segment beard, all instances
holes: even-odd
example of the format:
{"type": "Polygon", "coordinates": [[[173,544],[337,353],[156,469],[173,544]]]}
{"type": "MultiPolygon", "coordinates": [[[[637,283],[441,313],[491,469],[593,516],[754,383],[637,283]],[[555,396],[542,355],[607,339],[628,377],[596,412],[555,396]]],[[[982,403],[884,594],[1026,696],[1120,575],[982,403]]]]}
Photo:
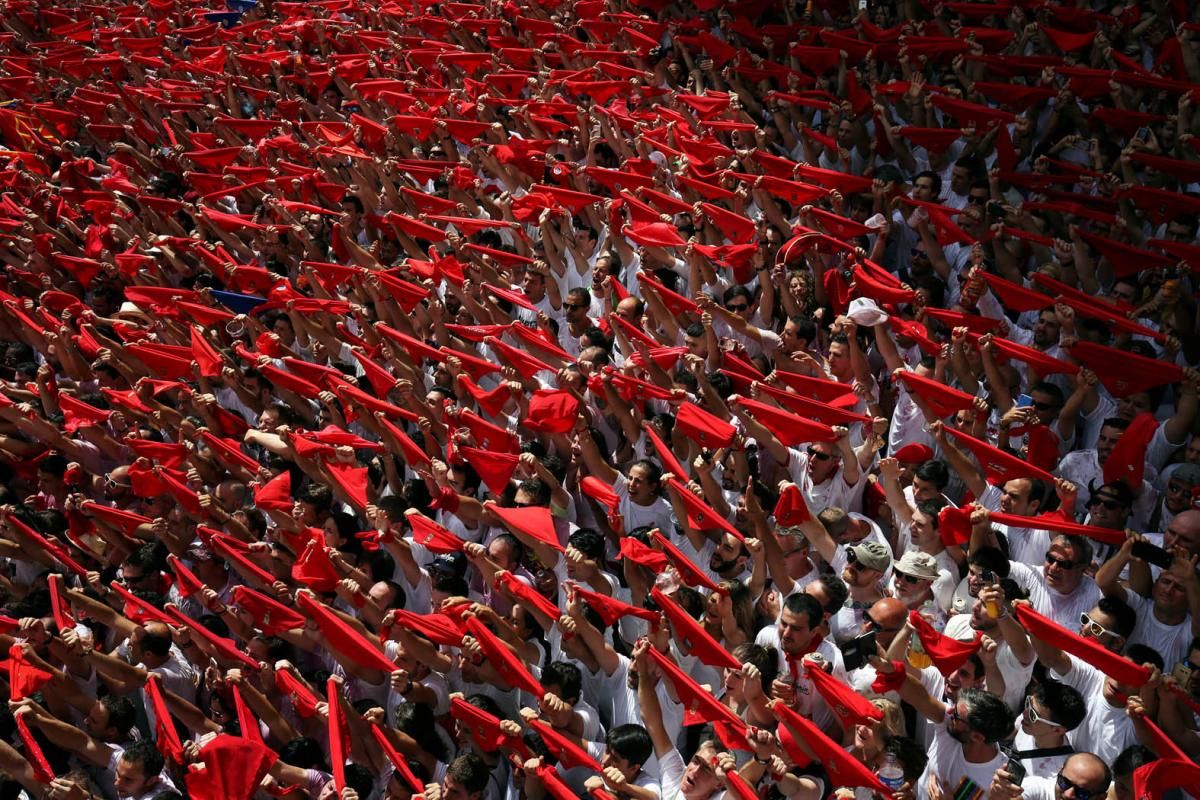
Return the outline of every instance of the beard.
{"type": "Polygon", "coordinates": [[[721,560],[715,555],[710,558],[709,569],[718,574],[723,574],[736,567],[737,563],[737,559],[726,561],[721,560]]]}

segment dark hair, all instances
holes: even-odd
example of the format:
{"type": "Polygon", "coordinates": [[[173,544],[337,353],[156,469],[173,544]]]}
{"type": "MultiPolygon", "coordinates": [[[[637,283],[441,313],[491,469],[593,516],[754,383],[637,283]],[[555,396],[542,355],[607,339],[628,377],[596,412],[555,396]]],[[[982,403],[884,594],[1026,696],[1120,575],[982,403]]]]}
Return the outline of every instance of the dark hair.
{"type": "Polygon", "coordinates": [[[917,180],[924,178],[930,179],[932,186],[934,198],[940,197],[942,190],[942,178],[937,172],[930,170],[925,170],[916,174],[913,179],[914,186],[917,180]]]}
{"type": "Polygon", "coordinates": [[[1056,541],[1063,541],[1074,552],[1075,556],[1074,562],[1076,566],[1090,564],[1094,555],[1094,550],[1090,540],[1085,537],[1075,534],[1067,534],[1063,533],[1057,535],[1052,539],[1052,543],[1056,541]]]}
{"type": "Polygon", "coordinates": [[[991,744],[1009,737],[1013,730],[1014,714],[1004,701],[996,695],[981,689],[961,689],[958,695],[958,700],[964,703],[968,709],[966,721],[970,728],[984,737],[985,743],[991,744]]]}
{"type": "Polygon", "coordinates": [[[832,615],[838,612],[844,605],[849,595],[849,587],[839,576],[832,573],[821,574],[817,580],[825,587],[829,599],[823,607],[824,613],[832,615]]]}
{"type": "Polygon", "coordinates": [[[560,690],[556,693],[563,700],[572,704],[578,701],[581,695],[582,685],[582,673],[577,666],[568,662],[555,661],[547,665],[542,674],[541,681],[543,686],[556,686],[560,690]]]}
{"type": "Polygon", "coordinates": [[[172,642],[170,634],[162,635],[164,634],[151,633],[149,629],[145,629],[142,637],[140,641],[140,645],[143,650],[159,657],[166,657],[170,652],[172,642]]]}
{"type": "Polygon", "coordinates": [[[1137,768],[1158,760],[1156,754],[1141,744],[1132,744],[1119,753],[1112,764],[1112,772],[1116,778],[1122,778],[1132,775],[1137,768]]]}
{"type": "Polygon", "coordinates": [[[286,743],[279,753],[279,760],[287,764],[304,769],[315,769],[321,771],[329,771],[324,749],[315,739],[307,737],[297,737],[286,743]]]}
{"type": "Polygon", "coordinates": [[[1161,670],[1164,668],[1165,664],[1162,654],[1153,648],[1147,645],[1138,643],[1128,645],[1125,652],[1125,657],[1139,665],[1147,663],[1151,664],[1161,670]]]}
{"type": "Polygon", "coordinates": [[[1010,570],[1010,561],[999,548],[988,546],[983,546],[971,553],[968,563],[993,572],[1002,578],[1008,577],[1010,570]]]}
{"type": "Polygon", "coordinates": [[[446,776],[454,778],[468,794],[482,792],[487,788],[490,777],[490,771],[487,765],[479,755],[469,752],[457,756],[448,766],[446,776]]]}
{"type": "Polygon", "coordinates": [[[1097,601],[1097,607],[1101,612],[1114,618],[1115,622],[1113,626],[1114,632],[1123,637],[1128,637],[1133,631],[1137,622],[1137,614],[1127,603],[1115,597],[1103,596],[1097,601]]]}
{"type": "Polygon", "coordinates": [[[590,528],[580,528],[570,535],[568,544],[578,550],[589,558],[599,561],[603,559],[605,551],[605,540],[599,532],[590,528]]]}
{"type": "Polygon", "coordinates": [[[1087,715],[1087,704],[1081,693],[1072,686],[1047,678],[1043,683],[1036,684],[1031,694],[1033,698],[1046,707],[1049,718],[1060,726],[1069,731],[1078,727],[1087,715]]]}
{"type": "Polygon", "coordinates": [[[164,759],[154,743],[149,740],[141,740],[132,743],[124,749],[120,758],[126,762],[140,766],[144,776],[148,779],[156,777],[161,773],[164,767],[164,759]]]}
{"type": "Polygon", "coordinates": [[[931,459],[918,466],[913,472],[914,476],[935,485],[939,491],[943,491],[949,483],[950,473],[946,464],[940,460],[931,459]]]}
{"type": "Polygon", "coordinates": [[[328,512],[332,507],[334,497],[331,487],[318,483],[310,483],[301,490],[297,498],[300,502],[309,504],[313,506],[317,514],[328,512]]]}
{"type": "Polygon", "coordinates": [[[374,788],[375,780],[373,773],[365,767],[356,763],[345,764],[345,780],[348,787],[352,789],[364,800],[369,799],[374,788]]]}
{"type": "Polygon", "coordinates": [[[395,713],[395,727],[413,738],[426,751],[440,760],[445,760],[447,755],[443,741],[437,735],[436,730],[437,724],[434,718],[432,706],[420,703],[404,703],[398,707],[395,713]]]}
{"type": "Polygon", "coordinates": [[[939,498],[932,498],[932,499],[921,501],[917,503],[916,508],[918,511],[930,517],[930,524],[933,529],[937,530],[940,522],[939,515],[940,511],[949,504],[943,499],[939,498]]]}
{"type": "Polygon", "coordinates": [[[107,711],[109,716],[108,724],[123,737],[127,735],[136,722],[136,709],[131,699],[125,696],[108,694],[99,700],[107,711]]]}
{"type": "Polygon", "coordinates": [[[816,628],[823,621],[823,610],[819,602],[812,596],[802,592],[798,592],[788,596],[784,601],[783,610],[791,614],[807,616],[809,628],[816,628]]]}
{"type": "Polygon", "coordinates": [[[653,752],[653,741],[645,728],[636,724],[624,724],[614,728],[607,734],[606,741],[607,748],[617,755],[640,767],[648,761],[653,752]]]}

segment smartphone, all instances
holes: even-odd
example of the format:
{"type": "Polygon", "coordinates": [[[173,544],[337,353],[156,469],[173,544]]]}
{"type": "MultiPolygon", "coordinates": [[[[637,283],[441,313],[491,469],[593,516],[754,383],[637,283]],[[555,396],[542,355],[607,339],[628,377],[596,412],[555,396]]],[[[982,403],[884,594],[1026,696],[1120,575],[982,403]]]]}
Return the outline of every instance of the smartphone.
{"type": "Polygon", "coordinates": [[[1006,756],[1007,760],[1005,771],[1009,774],[1011,782],[1017,786],[1021,785],[1027,774],[1026,768],[1020,759],[1016,757],[1015,751],[1010,747],[1006,745],[1000,745],[999,750],[1006,756]]]}
{"type": "Polygon", "coordinates": [[[1189,692],[1189,685],[1193,672],[1192,668],[1187,660],[1184,660],[1175,665],[1171,673],[1181,690],[1189,692]]]}
{"type": "Polygon", "coordinates": [[[860,668],[866,664],[869,658],[877,653],[876,632],[870,631],[855,638],[843,645],[841,649],[846,671],[860,668]]]}
{"type": "Polygon", "coordinates": [[[1016,400],[1016,406],[1020,408],[1032,407],[1034,403],[1033,398],[1027,394],[1020,394],[1016,400]]]}
{"type": "Polygon", "coordinates": [[[1002,219],[1005,215],[1004,205],[998,201],[989,201],[985,207],[985,214],[990,219],[997,220],[1002,219]]]}
{"type": "Polygon", "coordinates": [[[1143,126],[1137,130],[1135,137],[1145,143],[1149,143],[1151,134],[1149,127],[1143,126]]]}
{"type": "Polygon", "coordinates": [[[1172,556],[1162,548],[1146,542],[1137,542],[1132,546],[1131,553],[1132,556],[1164,569],[1168,569],[1171,565],[1173,560],[1172,556]]]}
{"type": "Polygon", "coordinates": [[[988,569],[982,569],[980,575],[980,580],[986,585],[991,585],[995,583],[996,577],[994,572],[988,569]]]}

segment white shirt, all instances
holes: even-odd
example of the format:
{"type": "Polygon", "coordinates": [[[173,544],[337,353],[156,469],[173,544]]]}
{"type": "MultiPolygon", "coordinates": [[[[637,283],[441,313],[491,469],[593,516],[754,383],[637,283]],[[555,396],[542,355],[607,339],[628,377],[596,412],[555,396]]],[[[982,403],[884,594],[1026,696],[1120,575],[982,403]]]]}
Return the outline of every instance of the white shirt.
{"type": "Polygon", "coordinates": [[[1071,665],[1066,673],[1061,675],[1051,668],[1050,673],[1056,678],[1078,690],[1083,696],[1087,705],[1087,714],[1080,726],[1068,734],[1068,740],[1077,751],[1094,753],[1106,763],[1111,764],[1118,754],[1130,744],[1136,743],[1137,739],[1132,722],[1126,713],[1124,705],[1113,707],[1103,696],[1105,674],[1075,656],[1067,654],[1071,665]]]}
{"type": "Polygon", "coordinates": [[[1189,643],[1192,639],[1192,619],[1189,613],[1180,624],[1168,625],[1159,621],[1154,614],[1152,600],[1125,588],[1126,603],[1137,613],[1137,622],[1133,631],[1128,638],[1127,644],[1143,644],[1149,646],[1163,657],[1167,671],[1187,656],[1189,643]]]}
{"type": "Polygon", "coordinates": [[[973,797],[976,791],[963,791],[968,780],[982,792],[986,793],[996,771],[1005,765],[1007,759],[998,749],[995,756],[985,762],[979,763],[968,762],[964,756],[962,744],[951,736],[946,729],[946,720],[933,726],[933,738],[929,751],[928,763],[917,787],[921,800],[927,800],[930,796],[928,785],[932,777],[940,782],[942,797],[973,797]]]}

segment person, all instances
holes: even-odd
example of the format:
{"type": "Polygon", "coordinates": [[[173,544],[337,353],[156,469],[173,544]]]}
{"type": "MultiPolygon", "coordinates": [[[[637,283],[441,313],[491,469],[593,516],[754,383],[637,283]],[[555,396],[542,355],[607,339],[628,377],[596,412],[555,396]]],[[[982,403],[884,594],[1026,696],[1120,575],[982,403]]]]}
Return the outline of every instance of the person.
{"type": "Polygon", "coordinates": [[[1013,741],[1016,757],[1022,761],[1029,776],[1043,778],[1055,777],[1075,750],[1068,740],[1068,733],[1076,729],[1086,717],[1087,709],[1083,696],[1075,688],[1057,681],[1049,680],[1038,684],[1026,698],[1017,733],[1013,741]]]}
{"type": "Polygon", "coordinates": [[[1081,752],[1068,757],[1062,768],[1055,776],[1048,778],[1028,777],[1018,786],[1012,784],[1009,775],[1002,770],[998,771],[994,780],[990,785],[989,796],[1036,798],[1040,800],[1060,800],[1074,796],[1103,796],[1112,784],[1113,774],[1107,762],[1093,753],[1081,752]]]}

